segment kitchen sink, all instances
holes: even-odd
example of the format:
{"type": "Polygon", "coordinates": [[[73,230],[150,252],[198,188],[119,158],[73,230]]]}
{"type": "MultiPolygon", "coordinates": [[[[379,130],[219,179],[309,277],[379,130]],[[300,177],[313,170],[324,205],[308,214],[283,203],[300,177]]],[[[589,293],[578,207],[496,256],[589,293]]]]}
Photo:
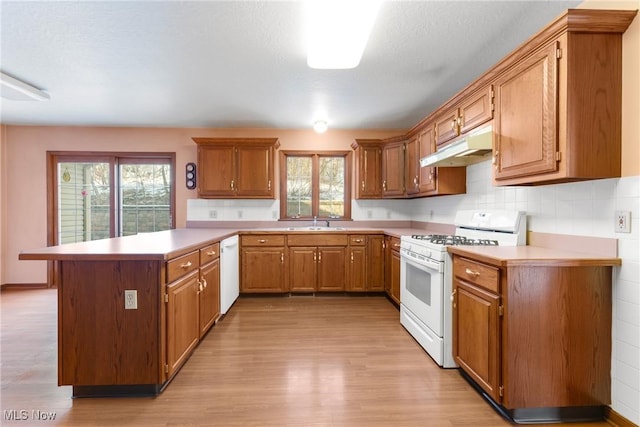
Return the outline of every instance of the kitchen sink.
{"type": "Polygon", "coordinates": [[[305,227],[291,227],[287,228],[287,230],[292,231],[343,231],[347,230],[343,227],[336,227],[316,226],[309,226],[305,227]]]}

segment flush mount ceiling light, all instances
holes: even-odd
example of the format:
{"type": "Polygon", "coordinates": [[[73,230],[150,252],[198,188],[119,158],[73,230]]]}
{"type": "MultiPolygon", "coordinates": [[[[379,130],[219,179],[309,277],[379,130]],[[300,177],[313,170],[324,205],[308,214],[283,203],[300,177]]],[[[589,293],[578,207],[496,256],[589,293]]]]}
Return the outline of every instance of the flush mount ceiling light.
{"type": "Polygon", "coordinates": [[[309,67],[319,69],[348,69],[357,67],[359,63],[381,3],[381,1],[373,0],[308,0],[305,5],[306,9],[307,51],[307,62],[309,67]]]}
{"type": "Polygon", "coordinates": [[[0,96],[5,99],[21,101],[44,101],[50,99],[50,95],[43,91],[4,73],[0,72],[0,96]]]}
{"type": "Polygon", "coordinates": [[[313,128],[316,133],[321,133],[319,134],[326,132],[328,128],[328,125],[326,121],[320,120],[314,121],[313,128]]]}

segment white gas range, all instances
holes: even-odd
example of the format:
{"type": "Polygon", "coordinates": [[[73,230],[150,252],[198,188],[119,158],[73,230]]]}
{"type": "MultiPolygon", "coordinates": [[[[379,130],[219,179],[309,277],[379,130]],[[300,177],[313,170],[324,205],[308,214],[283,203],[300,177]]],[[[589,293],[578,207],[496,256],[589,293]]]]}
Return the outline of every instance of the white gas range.
{"type": "Polygon", "coordinates": [[[456,212],[455,220],[456,230],[454,235],[417,235],[401,237],[401,296],[400,317],[401,323],[434,360],[439,365],[445,368],[457,367],[452,355],[452,309],[451,305],[452,281],[452,260],[446,246],[455,245],[492,245],[513,246],[526,244],[526,214],[521,211],[493,210],[465,210],[456,212]]]}

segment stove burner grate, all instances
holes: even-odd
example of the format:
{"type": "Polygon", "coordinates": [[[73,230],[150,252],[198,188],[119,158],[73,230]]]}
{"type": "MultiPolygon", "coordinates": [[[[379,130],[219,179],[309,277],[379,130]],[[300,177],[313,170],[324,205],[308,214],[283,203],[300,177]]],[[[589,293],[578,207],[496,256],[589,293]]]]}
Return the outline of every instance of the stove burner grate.
{"type": "Polygon", "coordinates": [[[471,239],[464,236],[452,235],[412,235],[411,238],[418,240],[424,240],[434,244],[455,246],[459,245],[480,246],[498,246],[499,244],[498,240],[486,239],[471,239]]]}

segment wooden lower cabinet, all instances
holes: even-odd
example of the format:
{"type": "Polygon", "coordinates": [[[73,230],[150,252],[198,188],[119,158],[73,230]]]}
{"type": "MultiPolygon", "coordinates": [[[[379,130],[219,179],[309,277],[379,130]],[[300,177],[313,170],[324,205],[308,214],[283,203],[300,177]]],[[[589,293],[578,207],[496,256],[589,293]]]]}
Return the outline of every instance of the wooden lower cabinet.
{"type": "Polygon", "coordinates": [[[200,338],[203,338],[208,331],[218,319],[220,316],[220,260],[218,258],[213,261],[200,268],[200,282],[201,288],[199,300],[199,310],[200,320],[199,324],[200,330],[200,338]]]}
{"type": "Polygon", "coordinates": [[[200,290],[199,271],[195,270],[176,281],[167,285],[167,351],[168,377],[172,376],[182,365],[186,360],[199,341],[200,335],[200,315],[199,311],[200,301],[200,290]]]}
{"type": "Polygon", "coordinates": [[[347,283],[347,291],[366,291],[368,282],[367,277],[367,259],[366,236],[351,236],[350,241],[348,267],[348,271],[349,277],[347,283]]]}
{"type": "Polygon", "coordinates": [[[346,247],[318,247],[318,275],[317,290],[323,292],[345,292],[347,279],[346,262],[346,247]]]}
{"type": "Polygon", "coordinates": [[[485,392],[488,397],[516,422],[531,423],[603,419],[606,407],[610,404],[611,378],[612,265],[597,265],[592,261],[547,259],[529,263],[524,258],[512,262],[495,260],[495,264],[475,259],[462,249],[453,249],[453,351],[455,360],[467,377],[485,392]]]}
{"type": "Polygon", "coordinates": [[[385,235],[367,235],[366,274],[366,290],[371,291],[379,291],[381,292],[385,290],[385,235]]]}
{"type": "Polygon", "coordinates": [[[246,293],[283,293],[289,291],[286,280],[285,271],[285,236],[280,234],[264,234],[260,235],[242,235],[240,239],[241,253],[240,251],[241,275],[240,291],[246,293]]]}
{"type": "Polygon", "coordinates": [[[387,294],[396,304],[400,304],[400,255],[399,251],[400,247],[400,239],[396,237],[386,236],[385,239],[385,291],[387,294]]]}
{"type": "Polygon", "coordinates": [[[289,259],[289,275],[288,279],[291,292],[315,292],[317,279],[317,247],[292,247],[288,249],[289,259]]]}

